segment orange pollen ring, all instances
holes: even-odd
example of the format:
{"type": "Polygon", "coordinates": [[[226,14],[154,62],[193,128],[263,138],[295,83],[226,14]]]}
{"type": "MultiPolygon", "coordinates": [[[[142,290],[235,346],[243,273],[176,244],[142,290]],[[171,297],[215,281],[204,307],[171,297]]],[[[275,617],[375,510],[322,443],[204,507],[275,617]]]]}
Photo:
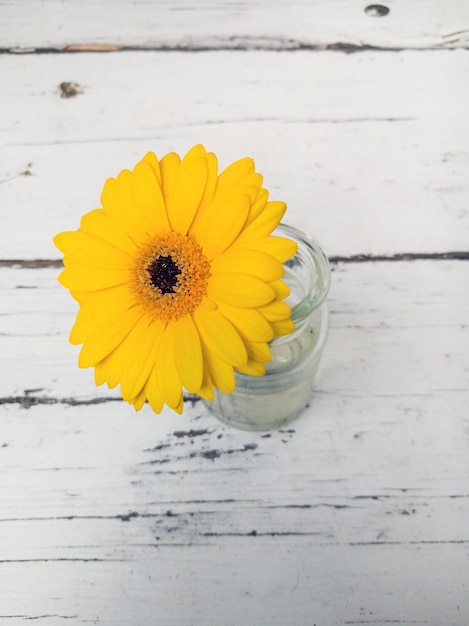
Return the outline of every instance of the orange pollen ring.
{"type": "Polygon", "coordinates": [[[176,232],[166,232],[156,236],[140,248],[131,271],[131,283],[138,304],[154,318],[167,322],[176,320],[193,313],[207,293],[207,283],[210,276],[210,264],[207,258],[203,255],[201,247],[191,235],[186,236],[176,232]]]}

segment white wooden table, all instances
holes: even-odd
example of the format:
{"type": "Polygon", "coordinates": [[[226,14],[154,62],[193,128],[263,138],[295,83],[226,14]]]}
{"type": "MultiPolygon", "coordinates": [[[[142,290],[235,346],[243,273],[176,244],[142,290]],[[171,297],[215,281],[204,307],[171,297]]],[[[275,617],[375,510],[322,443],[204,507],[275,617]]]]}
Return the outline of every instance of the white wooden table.
{"type": "Polygon", "coordinates": [[[463,0],[389,0],[389,14],[354,0],[280,0],[62,1],[6,0],[0,4],[0,506],[0,624],[107,624],[113,626],[311,626],[396,624],[469,625],[469,124],[469,4],[463,0]],[[75,312],[74,302],[56,281],[61,261],[50,239],[56,232],[77,228],[81,215],[98,205],[103,180],[134,164],[147,150],[184,152],[198,141],[218,154],[222,166],[242,156],[253,156],[274,198],[288,201],[288,223],[316,236],[332,258],[331,334],[311,406],[285,430],[256,434],[228,429],[209,416],[199,402],[188,402],[183,416],[153,414],[147,406],[138,415],[112,391],[94,387],[92,371],[77,369],[77,349],[67,343],[75,312]]]}

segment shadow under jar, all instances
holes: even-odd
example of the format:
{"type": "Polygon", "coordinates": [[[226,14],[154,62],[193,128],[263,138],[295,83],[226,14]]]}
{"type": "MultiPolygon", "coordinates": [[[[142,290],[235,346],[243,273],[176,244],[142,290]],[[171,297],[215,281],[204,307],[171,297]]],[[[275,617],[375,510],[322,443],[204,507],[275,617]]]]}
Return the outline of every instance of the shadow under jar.
{"type": "Polygon", "coordinates": [[[213,415],[225,424],[241,429],[257,431],[277,429],[300,415],[310,401],[314,381],[326,341],[328,330],[328,315],[325,301],[330,285],[330,270],[327,258],[319,245],[300,231],[282,223],[273,234],[290,238],[298,243],[298,252],[284,264],[285,272],[283,279],[288,285],[291,291],[287,301],[292,310],[292,319],[296,328],[290,335],[274,338],[270,343],[272,358],[265,366],[265,375],[259,377],[236,373],[236,387],[232,394],[226,394],[215,389],[215,396],[212,402],[203,400],[204,404],[213,415]]]}

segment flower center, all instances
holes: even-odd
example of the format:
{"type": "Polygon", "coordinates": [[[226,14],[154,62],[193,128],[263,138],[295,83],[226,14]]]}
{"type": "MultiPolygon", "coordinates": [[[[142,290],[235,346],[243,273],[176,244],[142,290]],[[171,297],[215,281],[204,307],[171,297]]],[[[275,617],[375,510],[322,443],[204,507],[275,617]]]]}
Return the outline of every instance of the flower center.
{"type": "Polygon", "coordinates": [[[207,293],[207,282],[210,275],[210,264],[196,240],[191,236],[185,236],[175,231],[161,234],[150,240],[139,249],[131,273],[130,282],[136,298],[137,304],[141,306],[154,318],[164,321],[175,321],[186,315],[193,313],[207,293]]]}
{"type": "Polygon", "coordinates": [[[155,288],[160,290],[161,294],[171,293],[175,293],[174,287],[178,281],[177,277],[182,272],[171,256],[164,256],[162,255],[153,261],[147,268],[152,283],[155,288]]]}

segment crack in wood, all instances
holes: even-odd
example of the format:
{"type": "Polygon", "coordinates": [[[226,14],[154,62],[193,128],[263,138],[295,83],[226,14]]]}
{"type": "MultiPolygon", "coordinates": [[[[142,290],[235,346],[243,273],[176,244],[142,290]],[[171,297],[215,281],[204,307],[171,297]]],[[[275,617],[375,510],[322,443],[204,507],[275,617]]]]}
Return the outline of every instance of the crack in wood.
{"type": "MultiPolygon", "coordinates": [[[[435,253],[427,252],[419,252],[415,253],[407,252],[387,255],[383,254],[358,254],[347,256],[343,256],[337,255],[329,257],[329,262],[333,264],[346,263],[350,264],[357,263],[373,263],[422,261],[446,261],[450,260],[463,261],[469,261],[469,251],[448,251],[435,253]]],[[[0,268],[31,269],[57,268],[60,269],[64,267],[61,259],[0,259],[0,268]]]]}
{"type": "Polygon", "coordinates": [[[223,455],[229,455],[240,452],[244,452],[253,450],[257,449],[258,445],[254,443],[244,444],[243,448],[220,450],[215,449],[199,452],[194,452],[190,454],[191,458],[198,456],[208,459],[213,460],[222,456],[223,455]]]}
{"type": "Polygon", "coordinates": [[[0,398],[0,405],[7,404],[18,404],[23,408],[28,409],[33,406],[42,405],[50,405],[61,404],[71,406],[92,405],[101,404],[109,402],[123,402],[122,398],[118,397],[104,397],[94,398],[87,400],[81,400],[73,398],[54,398],[46,396],[36,396],[25,393],[25,395],[19,396],[13,396],[0,398]]]}
{"type": "Polygon", "coordinates": [[[439,253],[397,253],[393,255],[383,255],[361,254],[349,256],[333,256],[329,257],[330,264],[347,263],[359,263],[394,262],[402,262],[426,260],[437,261],[455,260],[462,261],[469,261],[469,251],[450,251],[439,253]]]}
{"type": "Polygon", "coordinates": [[[259,532],[256,530],[252,530],[248,532],[208,532],[200,533],[200,536],[205,537],[295,537],[299,536],[301,537],[324,536],[324,533],[320,532],[306,531],[302,532],[298,531],[267,531],[259,532]]]}
{"type": "Polygon", "coordinates": [[[364,619],[366,620],[352,621],[347,621],[343,624],[349,624],[352,626],[355,624],[371,624],[371,626],[374,624],[405,624],[403,625],[410,624],[428,624],[427,620],[411,620],[405,619],[407,620],[395,619],[364,619]]]}
{"type": "Polygon", "coordinates": [[[162,514],[144,513],[139,513],[135,511],[131,511],[125,514],[107,515],[73,515],[53,516],[33,517],[11,518],[0,518],[0,523],[23,522],[39,522],[62,521],[103,520],[103,521],[118,520],[123,522],[127,522],[137,518],[143,518],[148,517],[150,518],[163,516],[167,513],[162,514]]]}
{"type": "Polygon", "coordinates": [[[258,448],[258,444],[254,443],[247,443],[241,448],[215,449],[196,451],[191,452],[190,454],[176,457],[170,457],[166,456],[163,458],[157,459],[153,459],[149,461],[145,461],[142,465],[147,465],[151,466],[156,465],[164,465],[176,461],[180,461],[188,459],[202,458],[214,461],[216,459],[224,455],[231,455],[233,454],[256,450],[258,448]]]}
{"type": "MultiPolygon", "coordinates": [[[[422,51],[450,49],[449,45],[460,42],[459,38],[446,40],[429,46],[378,46],[370,44],[357,44],[339,41],[327,44],[321,44],[306,42],[292,38],[268,37],[231,36],[222,40],[214,38],[213,43],[194,43],[142,45],[126,45],[111,43],[100,44],[96,43],[71,44],[61,47],[17,47],[0,47],[0,54],[9,55],[73,54],[104,53],[108,54],[126,52],[186,53],[223,52],[229,51],[238,52],[262,51],[283,52],[294,52],[301,51],[320,52],[329,51],[349,54],[363,52],[383,52],[422,51]]],[[[460,45],[457,49],[468,49],[467,45],[460,45]]]]}
{"type": "Polygon", "coordinates": [[[370,546],[393,545],[462,545],[469,544],[469,539],[465,539],[461,540],[420,540],[398,541],[377,541],[351,542],[347,545],[354,546],[370,546]]]}
{"type": "Polygon", "coordinates": [[[56,268],[60,269],[64,267],[62,260],[46,259],[40,259],[24,260],[20,259],[16,260],[4,259],[0,261],[0,268],[4,268],[31,269],[56,268]]]}
{"type": "Polygon", "coordinates": [[[125,562],[125,559],[118,559],[102,558],[92,557],[88,558],[84,557],[67,557],[49,558],[36,558],[14,559],[0,559],[0,564],[17,563],[32,563],[65,562],[79,562],[83,563],[106,562],[125,562]]]}
{"type": "MultiPolygon", "coordinates": [[[[192,468],[187,470],[157,470],[152,472],[152,475],[177,475],[192,474],[194,470],[192,468]]],[[[217,467],[217,473],[225,472],[230,474],[234,472],[238,472],[245,473],[247,469],[243,466],[238,467],[217,467]]],[[[197,470],[198,474],[202,475],[204,472],[208,473],[212,470],[208,470],[199,468],[197,470]]],[[[177,460],[181,460],[179,457],[177,460]]]]}
{"type": "Polygon", "coordinates": [[[75,619],[79,617],[77,614],[73,615],[48,614],[34,616],[23,614],[16,614],[12,615],[0,615],[0,619],[15,619],[34,620],[54,618],[63,619],[75,619]]]}
{"type": "Polygon", "coordinates": [[[324,507],[327,508],[331,508],[337,510],[357,508],[350,505],[341,504],[323,503],[316,504],[290,504],[270,505],[261,508],[270,509],[311,509],[324,507]]]}
{"type": "MultiPolygon", "coordinates": [[[[209,434],[209,430],[207,429],[191,429],[187,431],[181,430],[175,431],[174,430],[173,435],[178,438],[182,438],[184,437],[191,438],[204,435],[209,434]]],[[[191,396],[191,401],[193,401],[192,397],[191,396]]]]}

